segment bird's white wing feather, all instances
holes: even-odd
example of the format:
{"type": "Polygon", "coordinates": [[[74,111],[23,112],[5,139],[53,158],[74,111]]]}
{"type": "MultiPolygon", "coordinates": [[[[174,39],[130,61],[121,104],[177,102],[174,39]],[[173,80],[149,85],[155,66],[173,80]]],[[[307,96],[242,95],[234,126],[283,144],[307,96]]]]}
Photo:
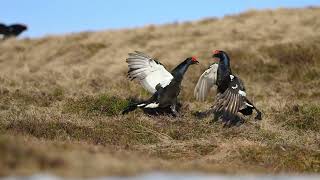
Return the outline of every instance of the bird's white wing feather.
{"type": "Polygon", "coordinates": [[[136,51],[133,53],[129,53],[129,56],[126,61],[128,64],[129,69],[128,73],[128,77],[132,80],[137,79],[145,89],[151,93],[155,93],[156,91],[156,86],[159,84],[163,87],[167,86],[171,81],[173,77],[170,72],[168,72],[162,64],[145,54],[141,52],[136,51]]]}
{"type": "Polygon", "coordinates": [[[194,90],[194,95],[196,99],[200,101],[204,101],[207,96],[209,91],[216,83],[217,76],[218,64],[212,64],[200,77],[194,90]]]}

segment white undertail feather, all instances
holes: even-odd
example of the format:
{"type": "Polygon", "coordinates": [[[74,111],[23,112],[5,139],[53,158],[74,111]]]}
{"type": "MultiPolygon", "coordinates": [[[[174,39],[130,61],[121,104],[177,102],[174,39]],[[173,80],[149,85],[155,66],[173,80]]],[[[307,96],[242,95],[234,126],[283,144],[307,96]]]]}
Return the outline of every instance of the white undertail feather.
{"type": "Polygon", "coordinates": [[[214,85],[216,85],[217,76],[218,64],[212,64],[200,77],[194,90],[194,95],[196,99],[200,101],[204,101],[206,97],[207,97],[210,90],[214,85]]]}
{"type": "Polygon", "coordinates": [[[163,65],[159,64],[153,59],[147,55],[141,52],[136,51],[135,53],[129,53],[129,56],[126,61],[130,70],[128,74],[129,78],[133,79],[137,79],[146,90],[152,94],[156,92],[156,86],[160,83],[161,87],[165,87],[170,83],[173,78],[173,77],[170,72],[169,72],[165,69],[163,65]]]}
{"type": "Polygon", "coordinates": [[[254,107],[252,105],[246,102],[245,105],[250,107],[254,107]]]}
{"type": "Polygon", "coordinates": [[[146,106],[143,108],[157,108],[159,105],[159,103],[151,103],[146,106]]]}
{"type": "Polygon", "coordinates": [[[246,96],[246,92],[241,90],[239,90],[238,93],[242,96],[246,96]]]}

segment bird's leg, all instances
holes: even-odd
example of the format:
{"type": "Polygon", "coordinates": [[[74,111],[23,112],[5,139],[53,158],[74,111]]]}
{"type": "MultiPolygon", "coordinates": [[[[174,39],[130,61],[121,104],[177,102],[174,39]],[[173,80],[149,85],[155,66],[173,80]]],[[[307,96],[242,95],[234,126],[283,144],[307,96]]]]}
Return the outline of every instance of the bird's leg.
{"type": "Polygon", "coordinates": [[[256,107],[255,109],[257,113],[257,116],[254,118],[257,120],[262,120],[262,114],[256,107]]]}
{"type": "Polygon", "coordinates": [[[176,109],[176,103],[175,103],[171,105],[170,108],[172,113],[174,117],[177,117],[179,115],[176,109]]]}
{"type": "Polygon", "coordinates": [[[244,120],[239,113],[238,113],[235,119],[232,124],[233,126],[237,126],[238,127],[244,123],[244,120]]]}
{"type": "Polygon", "coordinates": [[[211,109],[204,111],[200,112],[202,111],[197,111],[192,114],[198,118],[203,119],[201,118],[205,118],[215,113],[215,110],[213,108],[209,108],[211,109]]]}
{"type": "Polygon", "coordinates": [[[220,116],[219,112],[214,112],[213,110],[214,116],[212,120],[212,122],[218,122],[220,117],[220,116]]]}

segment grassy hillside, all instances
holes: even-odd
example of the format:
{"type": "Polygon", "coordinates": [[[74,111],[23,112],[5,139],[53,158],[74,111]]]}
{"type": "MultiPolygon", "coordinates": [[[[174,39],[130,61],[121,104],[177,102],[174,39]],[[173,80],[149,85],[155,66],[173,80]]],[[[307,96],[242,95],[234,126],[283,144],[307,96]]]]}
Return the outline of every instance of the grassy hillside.
{"type": "Polygon", "coordinates": [[[9,40],[0,43],[0,175],[19,174],[28,174],[43,171],[66,176],[85,176],[131,174],[155,170],[174,171],[192,171],[230,173],[319,173],[320,169],[320,15],[320,8],[307,8],[305,9],[282,9],[271,11],[252,11],[219,19],[207,19],[198,21],[147,27],[125,30],[98,32],[86,32],[62,36],[53,36],[36,39],[9,40]],[[214,95],[205,102],[196,102],[193,96],[193,89],[199,76],[211,62],[211,53],[212,49],[223,49],[231,54],[233,71],[240,76],[246,84],[249,98],[263,111],[263,121],[257,123],[251,117],[241,127],[223,128],[219,123],[210,123],[210,119],[199,121],[190,114],[194,111],[207,109],[212,103],[214,95]],[[119,113],[130,97],[146,98],[150,95],[136,82],[130,82],[126,77],[127,67],[125,61],[128,52],[139,50],[158,58],[171,69],[182,60],[191,55],[197,56],[201,64],[190,68],[185,77],[180,98],[184,104],[182,110],[183,116],[178,118],[166,117],[150,117],[139,111],[123,116],[119,113]]]}

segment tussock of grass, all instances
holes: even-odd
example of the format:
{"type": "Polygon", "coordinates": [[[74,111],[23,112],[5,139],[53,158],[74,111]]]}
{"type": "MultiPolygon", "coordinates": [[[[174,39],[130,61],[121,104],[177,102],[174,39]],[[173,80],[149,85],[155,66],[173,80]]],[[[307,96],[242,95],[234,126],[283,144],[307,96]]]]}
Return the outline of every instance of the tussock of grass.
{"type": "Polygon", "coordinates": [[[92,56],[99,52],[101,50],[107,47],[107,45],[102,43],[90,43],[88,44],[83,44],[82,47],[87,49],[90,53],[90,55],[88,56],[92,56]]]}
{"type": "Polygon", "coordinates": [[[305,148],[301,148],[292,146],[285,146],[276,144],[269,146],[257,146],[241,147],[239,151],[241,159],[246,162],[260,166],[268,167],[272,167],[275,172],[280,172],[286,170],[290,172],[299,172],[320,173],[320,151],[309,150],[305,148]]]}
{"type": "Polygon", "coordinates": [[[203,122],[199,122],[192,120],[180,120],[176,121],[166,121],[162,122],[160,129],[161,132],[166,134],[172,138],[172,139],[179,140],[189,140],[201,138],[204,138],[211,133],[214,132],[214,127],[212,127],[209,123],[203,122]]]}
{"type": "Polygon", "coordinates": [[[309,81],[316,80],[320,77],[320,73],[319,69],[314,68],[310,68],[307,72],[304,73],[303,78],[304,80],[309,81]]]}
{"type": "Polygon", "coordinates": [[[168,144],[160,146],[156,146],[154,150],[151,153],[152,156],[160,157],[160,158],[168,160],[177,159],[189,159],[200,158],[201,156],[205,156],[215,152],[216,151],[218,146],[213,142],[191,142],[193,143],[185,144],[181,144],[177,143],[176,145],[170,144],[168,144]]]}
{"type": "Polygon", "coordinates": [[[78,113],[83,113],[93,115],[101,115],[110,116],[119,115],[122,110],[129,104],[129,101],[116,97],[104,94],[96,96],[86,96],[79,99],[69,99],[67,103],[65,104],[64,109],[65,112],[78,113]]]}
{"type": "Polygon", "coordinates": [[[282,124],[283,124],[284,127],[297,129],[300,130],[305,130],[320,131],[320,106],[318,105],[306,104],[302,105],[289,105],[285,108],[283,112],[279,113],[278,117],[277,115],[276,117],[276,121],[282,124]]]}
{"type": "Polygon", "coordinates": [[[274,45],[270,47],[268,47],[261,49],[262,52],[266,52],[270,57],[275,59],[279,61],[281,64],[290,65],[295,64],[306,65],[315,63],[320,55],[319,50],[320,52],[320,48],[319,41],[317,40],[310,40],[316,42],[310,43],[310,41],[302,41],[298,43],[287,43],[274,45]]]}

